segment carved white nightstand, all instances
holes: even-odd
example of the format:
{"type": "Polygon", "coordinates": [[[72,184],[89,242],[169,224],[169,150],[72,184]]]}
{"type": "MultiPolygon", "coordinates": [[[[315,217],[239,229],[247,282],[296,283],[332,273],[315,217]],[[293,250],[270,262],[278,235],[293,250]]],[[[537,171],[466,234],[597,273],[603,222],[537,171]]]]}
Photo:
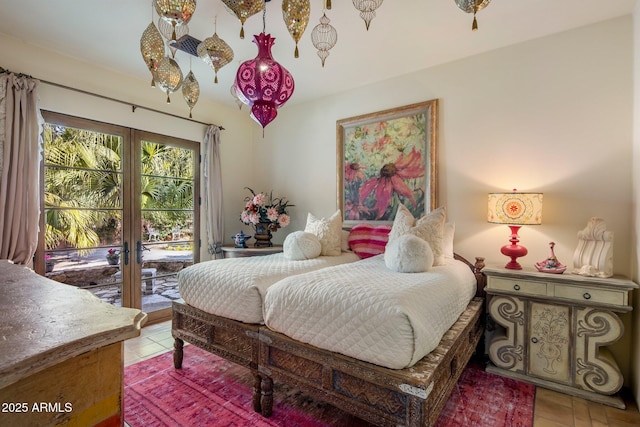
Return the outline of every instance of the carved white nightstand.
{"type": "Polygon", "coordinates": [[[631,291],[639,286],[625,277],[597,278],[566,274],[540,273],[533,269],[513,270],[488,267],[482,271],[487,275],[488,312],[495,322],[497,330],[491,338],[489,349],[490,364],[486,370],[510,377],[526,381],[551,389],[623,409],[625,405],[617,393],[623,384],[623,378],[615,361],[606,346],[618,341],[623,333],[623,324],[616,313],[631,311],[631,291]]]}

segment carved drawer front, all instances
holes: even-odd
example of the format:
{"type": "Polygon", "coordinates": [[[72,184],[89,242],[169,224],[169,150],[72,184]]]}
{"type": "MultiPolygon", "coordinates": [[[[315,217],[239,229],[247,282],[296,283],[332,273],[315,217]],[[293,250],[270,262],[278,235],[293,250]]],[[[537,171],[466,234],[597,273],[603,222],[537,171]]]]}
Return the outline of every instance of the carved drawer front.
{"type": "Polygon", "coordinates": [[[565,298],[586,303],[597,303],[619,305],[625,305],[625,292],[607,289],[598,289],[595,287],[587,287],[567,285],[560,285],[556,284],[555,291],[555,297],[565,298]]]}
{"type": "Polygon", "coordinates": [[[569,350],[571,342],[570,327],[570,307],[548,304],[532,303],[530,312],[529,325],[529,374],[542,378],[564,383],[570,383],[570,357],[569,350]]]}
{"type": "Polygon", "coordinates": [[[531,295],[547,295],[547,282],[542,282],[507,278],[489,277],[489,288],[493,289],[513,292],[531,295]]]}

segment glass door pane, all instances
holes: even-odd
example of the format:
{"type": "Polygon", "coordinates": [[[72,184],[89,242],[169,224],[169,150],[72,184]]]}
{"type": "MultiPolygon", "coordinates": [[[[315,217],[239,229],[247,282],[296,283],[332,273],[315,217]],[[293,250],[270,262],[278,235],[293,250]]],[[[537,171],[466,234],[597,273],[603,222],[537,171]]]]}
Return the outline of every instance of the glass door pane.
{"type": "Polygon", "coordinates": [[[120,267],[124,231],[123,182],[123,152],[125,137],[120,128],[101,124],[98,129],[85,127],[86,123],[80,120],[52,114],[45,114],[46,124],[44,130],[44,241],[45,273],[51,279],[91,291],[103,300],[118,306],[122,305],[122,279],[120,267]]]}
{"type": "Polygon", "coordinates": [[[141,265],[140,286],[142,290],[141,307],[144,312],[154,313],[158,316],[169,312],[172,302],[180,298],[177,285],[177,273],[184,268],[193,264],[197,255],[199,242],[195,239],[196,215],[198,196],[197,187],[198,165],[197,144],[185,141],[178,143],[166,140],[162,137],[140,133],[139,142],[139,164],[140,170],[138,195],[141,230],[141,265]]]}

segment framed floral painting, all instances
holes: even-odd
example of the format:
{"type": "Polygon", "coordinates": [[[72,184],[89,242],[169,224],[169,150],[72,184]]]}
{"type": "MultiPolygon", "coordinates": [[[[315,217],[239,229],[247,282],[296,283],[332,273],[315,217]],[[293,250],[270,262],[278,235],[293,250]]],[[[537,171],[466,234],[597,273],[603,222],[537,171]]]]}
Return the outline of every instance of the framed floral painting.
{"type": "Polygon", "coordinates": [[[337,158],[338,206],[342,212],[344,224],[348,226],[361,222],[392,222],[399,205],[404,204],[416,218],[437,207],[437,177],[436,160],[438,140],[437,121],[438,99],[337,121],[337,158]]]}

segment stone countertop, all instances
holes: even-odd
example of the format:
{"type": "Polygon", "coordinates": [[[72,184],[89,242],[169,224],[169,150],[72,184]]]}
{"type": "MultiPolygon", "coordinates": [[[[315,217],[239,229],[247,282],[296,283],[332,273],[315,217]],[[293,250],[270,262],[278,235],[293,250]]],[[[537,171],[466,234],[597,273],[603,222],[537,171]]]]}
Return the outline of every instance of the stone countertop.
{"type": "Polygon", "coordinates": [[[138,336],[147,318],[146,314],[137,309],[118,307],[102,302],[90,292],[54,281],[41,276],[29,269],[2,259],[0,265],[0,389],[5,387],[33,374],[73,357],[92,350],[138,336]]]}

